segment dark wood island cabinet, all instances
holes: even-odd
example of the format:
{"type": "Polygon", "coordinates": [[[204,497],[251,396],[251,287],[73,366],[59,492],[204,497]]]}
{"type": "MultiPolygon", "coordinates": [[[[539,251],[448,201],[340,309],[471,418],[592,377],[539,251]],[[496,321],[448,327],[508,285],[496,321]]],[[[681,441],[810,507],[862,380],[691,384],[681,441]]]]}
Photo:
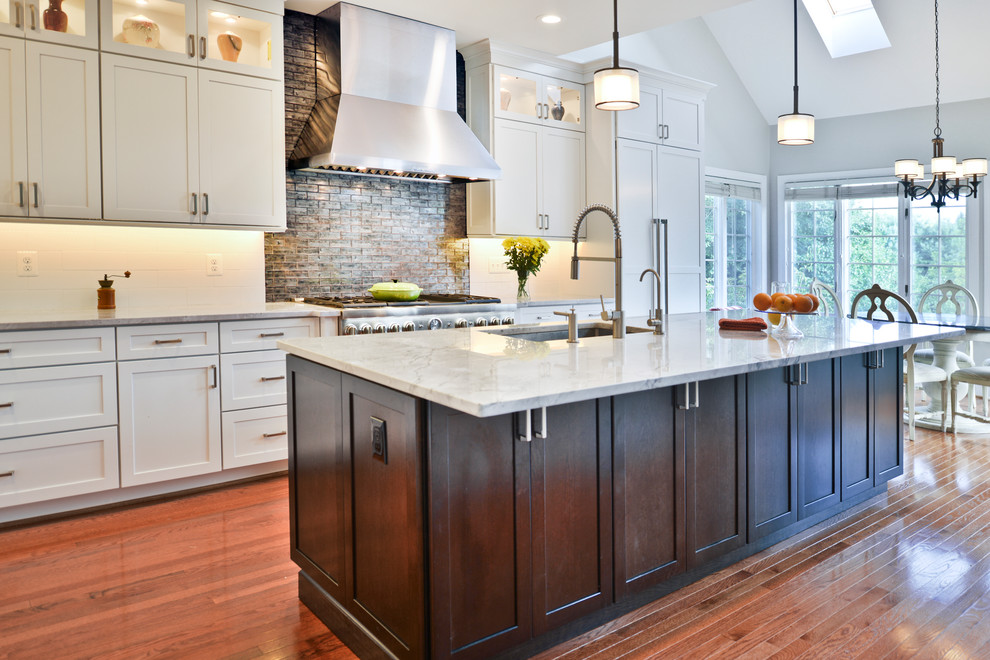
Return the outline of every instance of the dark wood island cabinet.
{"type": "Polygon", "coordinates": [[[291,554],[298,567],[301,600],[361,657],[450,658],[521,657],[601,623],[884,491],[886,481],[904,469],[900,431],[900,348],[873,351],[519,412],[477,417],[293,356],[289,356],[291,554]]]}

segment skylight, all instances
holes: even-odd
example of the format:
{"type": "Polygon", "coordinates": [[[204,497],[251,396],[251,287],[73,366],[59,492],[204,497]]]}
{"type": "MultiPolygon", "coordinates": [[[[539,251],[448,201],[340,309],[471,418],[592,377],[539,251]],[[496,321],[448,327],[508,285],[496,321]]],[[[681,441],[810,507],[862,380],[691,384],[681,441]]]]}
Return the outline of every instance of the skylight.
{"type": "Polygon", "coordinates": [[[802,0],[831,56],[835,58],[891,47],[889,41],[871,0],[802,0]]]}

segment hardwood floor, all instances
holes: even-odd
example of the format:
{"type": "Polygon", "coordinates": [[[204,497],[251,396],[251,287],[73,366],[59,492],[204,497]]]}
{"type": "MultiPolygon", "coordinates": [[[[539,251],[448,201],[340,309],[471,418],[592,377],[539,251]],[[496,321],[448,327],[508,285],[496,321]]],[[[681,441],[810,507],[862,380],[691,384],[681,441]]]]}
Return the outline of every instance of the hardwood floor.
{"type": "MultiPolygon", "coordinates": [[[[831,520],[538,656],[545,659],[610,658],[990,658],[990,436],[947,435],[919,430],[917,442],[908,444],[905,475],[891,482],[888,493],[851,511],[839,525],[831,520]]],[[[327,658],[338,660],[355,657],[296,599],[296,570],[288,558],[287,484],[284,476],[171,500],[0,532],[0,658],[327,658]]]]}

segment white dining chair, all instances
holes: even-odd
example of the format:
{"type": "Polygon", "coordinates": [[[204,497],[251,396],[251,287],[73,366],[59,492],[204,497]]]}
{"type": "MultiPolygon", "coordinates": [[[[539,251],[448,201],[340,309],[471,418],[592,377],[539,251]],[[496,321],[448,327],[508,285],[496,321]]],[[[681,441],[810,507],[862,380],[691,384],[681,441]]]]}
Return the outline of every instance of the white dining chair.
{"type": "MultiPolygon", "coordinates": [[[[979,306],[975,296],[966,288],[955,283],[950,279],[927,290],[921,297],[917,311],[920,314],[932,313],[936,315],[948,315],[957,316],[968,315],[976,317],[980,315],[979,306]]],[[[965,350],[956,350],[956,363],[965,369],[975,367],[974,346],[972,339],[965,342],[965,350]]],[[[917,349],[914,356],[916,363],[934,364],[934,350],[928,343],[917,349]]],[[[975,410],[975,386],[969,385],[969,410],[972,414],[975,410]]],[[[986,416],[986,388],[982,387],[981,393],[984,404],[984,416],[986,416]]]]}
{"type": "MultiPolygon", "coordinates": [[[[929,383],[941,383],[942,393],[941,430],[945,431],[948,425],[949,413],[945,404],[949,399],[949,385],[947,372],[939,367],[914,362],[913,357],[917,344],[913,344],[905,350],[902,370],[905,387],[905,405],[908,415],[909,437],[912,442],[915,438],[915,423],[916,413],[914,403],[914,387],[929,383]]],[[[918,323],[918,316],[907,300],[895,293],[882,288],[876,283],[871,288],[861,291],[853,298],[850,308],[850,316],[856,319],[856,310],[860,302],[866,300],[871,303],[865,317],[871,321],[878,312],[882,312],[888,321],[896,321],[895,314],[886,306],[889,300],[895,300],[909,317],[912,323],[918,323]]]]}
{"type": "Polygon", "coordinates": [[[811,281],[809,292],[816,296],[820,302],[820,307],[825,310],[825,314],[829,314],[840,317],[844,316],[841,302],[833,288],[821,280],[815,278],[811,281]]]}

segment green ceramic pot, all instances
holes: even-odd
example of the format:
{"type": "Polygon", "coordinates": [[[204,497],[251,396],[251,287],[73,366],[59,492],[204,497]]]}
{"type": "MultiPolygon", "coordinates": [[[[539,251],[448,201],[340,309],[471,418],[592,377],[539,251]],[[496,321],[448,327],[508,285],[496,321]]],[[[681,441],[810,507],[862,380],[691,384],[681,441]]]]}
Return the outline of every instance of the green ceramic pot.
{"type": "Polygon", "coordinates": [[[368,291],[374,299],[385,301],[415,301],[423,290],[415,284],[406,282],[399,282],[394,280],[391,282],[380,282],[373,285],[368,291]]]}

